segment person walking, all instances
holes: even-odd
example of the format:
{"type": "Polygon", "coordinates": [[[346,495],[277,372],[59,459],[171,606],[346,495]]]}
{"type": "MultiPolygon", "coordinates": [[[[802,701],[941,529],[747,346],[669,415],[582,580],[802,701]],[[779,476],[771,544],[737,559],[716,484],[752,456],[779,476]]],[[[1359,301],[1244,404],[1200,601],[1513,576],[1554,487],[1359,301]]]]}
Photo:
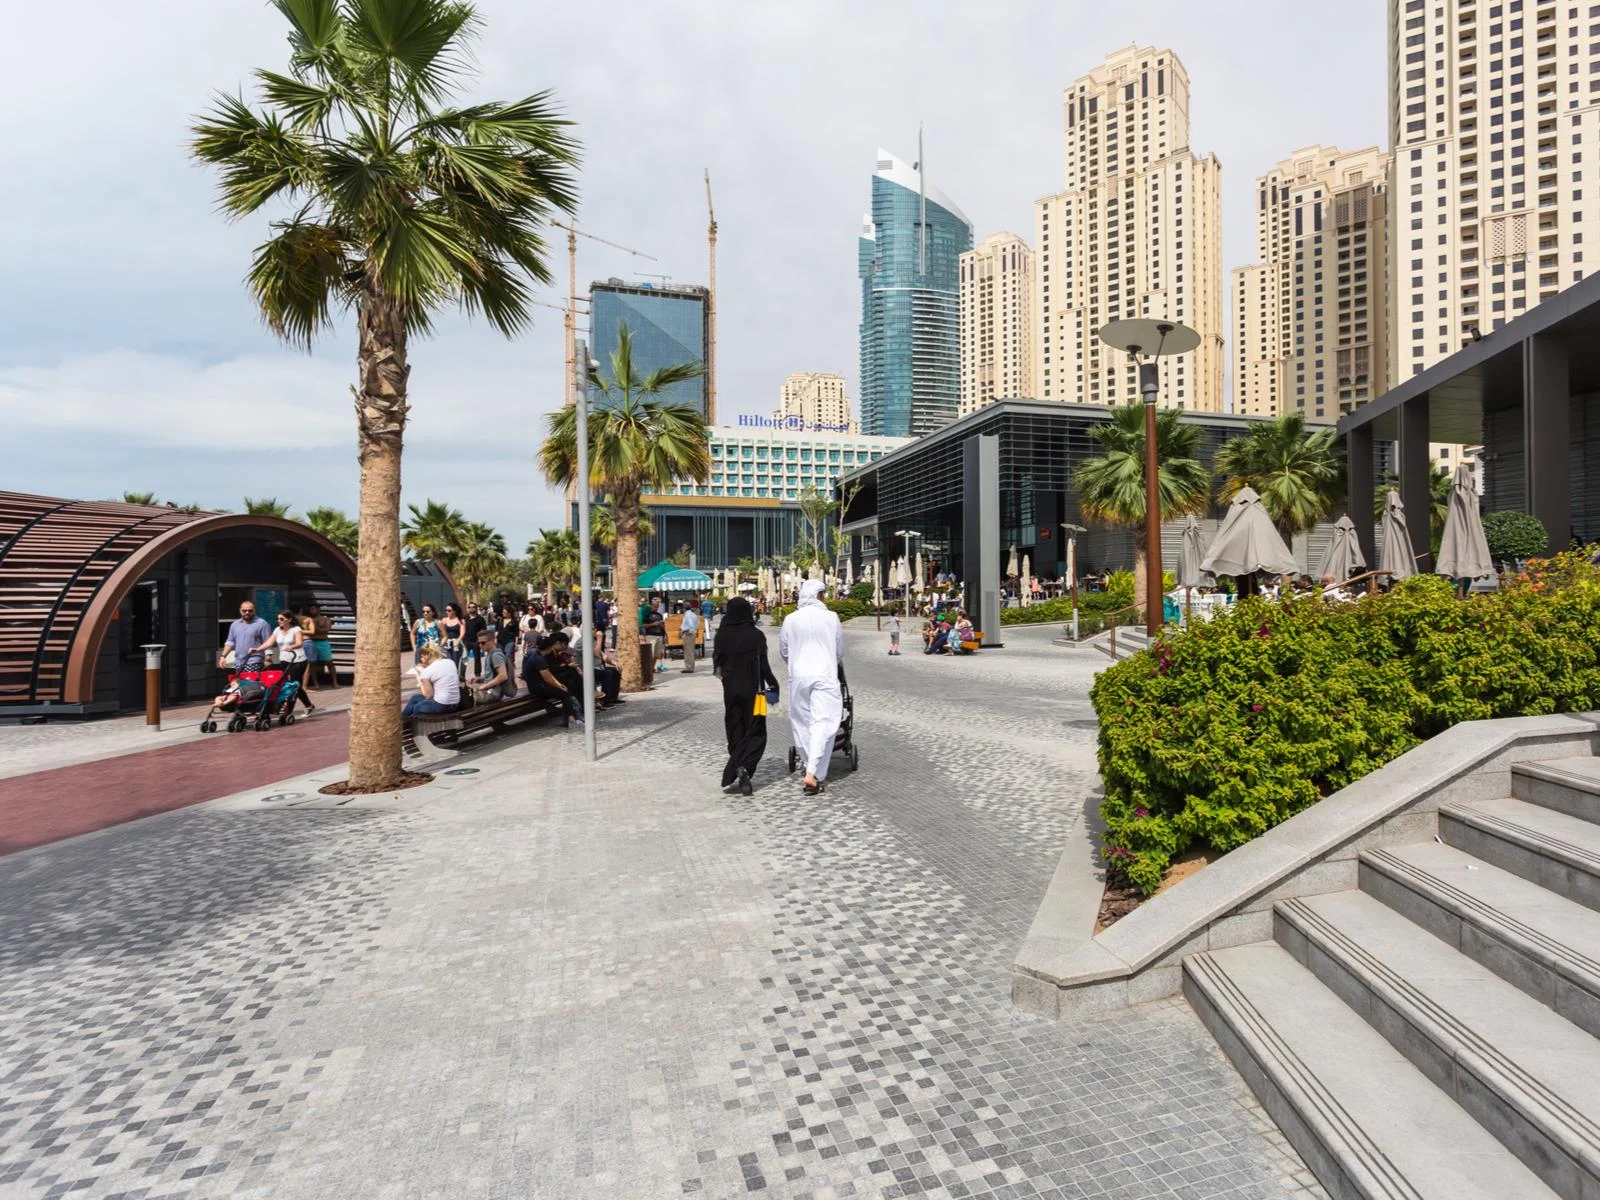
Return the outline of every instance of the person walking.
{"type": "Polygon", "coordinates": [[[237,673],[249,670],[259,671],[264,663],[263,646],[271,640],[272,630],[265,620],[259,619],[254,601],[245,600],[241,605],[239,618],[231,623],[218,659],[218,668],[227,669],[230,649],[233,656],[233,668],[237,673]]]}
{"type": "Polygon", "coordinates": [[[294,614],[288,610],[277,613],[277,626],[269,636],[269,645],[275,649],[278,663],[285,675],[297,685],[295,698],[291,700],[283,715],[287,716],[297,702],[304,706],[308,714],[314,711],[316,706],[309,699],[303,683],[308,662],[304,634],[294,614]]]}
{"type": "Polygon", "coordinates": [[[702,618],[698,610],[692,606],[687,606],[683,614],[680,629],[684,663],[683,673],[694,673],[697,650],[696,642],[702,618]]]}
{"type": "Polygon", "coordinates": [[[895,657],[900,655],[900,645],[901,627],[898,613],[893,613],[890,618],[888,629],[890,636],[890,646],[888,654],[895,657]]]}
{"type": "Polygon", "coordinates": [[[820,580],[806,580],[801,586],[798,605],[780,626],[779,652],[788,665],[791,723],[794,747],[805,764],[804,793],[810,797],[823,792],[834,742],[843,716],[843,701],[840,674],[843,652],[842,625],[838,616],[826,607],[819,597],[824,587],[820,580]]]}
{"type": "Polygon", "coordinates": [[[722,679],[725,725],[729,757],[721,775],[724,792],[749,796],[754,792],[751,778],[766,750],[766,708],[778,695],[778,682],[769,665],[765,635],[755,626],[755,614],[749,601],[741,597],[730,599],[718,630],[713,657],[714,672],[722,679]]]}

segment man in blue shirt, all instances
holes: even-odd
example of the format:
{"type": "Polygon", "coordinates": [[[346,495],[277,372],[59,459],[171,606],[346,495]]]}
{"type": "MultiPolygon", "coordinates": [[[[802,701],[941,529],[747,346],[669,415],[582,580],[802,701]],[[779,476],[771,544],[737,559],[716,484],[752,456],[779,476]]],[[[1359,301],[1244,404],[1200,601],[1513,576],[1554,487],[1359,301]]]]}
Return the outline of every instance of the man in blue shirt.
{"type": "Polygon", "coordinates": [[[218,667],[224,667],[228,649],[233,648],[237,671],[260,670],[264,663],[263,649],[271,640],[272,630],[268,623],[257,616],[254,601],[246,600],[240,606],[240,618],[231,623],[218,662],[218,667]]]}

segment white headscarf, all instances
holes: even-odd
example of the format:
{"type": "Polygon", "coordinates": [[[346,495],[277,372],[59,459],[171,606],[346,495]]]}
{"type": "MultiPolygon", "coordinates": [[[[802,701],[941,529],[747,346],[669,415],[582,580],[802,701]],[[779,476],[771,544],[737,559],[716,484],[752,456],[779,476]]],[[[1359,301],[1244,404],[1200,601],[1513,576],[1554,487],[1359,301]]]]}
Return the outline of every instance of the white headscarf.
{"type": "Polygon", "coordinates": [[[810,604],[821,606],[822,602],[819,598],[824,589],[823,581],[816,579],[807,579],[801,585],[798,604],[803,606],[810,604]]]}

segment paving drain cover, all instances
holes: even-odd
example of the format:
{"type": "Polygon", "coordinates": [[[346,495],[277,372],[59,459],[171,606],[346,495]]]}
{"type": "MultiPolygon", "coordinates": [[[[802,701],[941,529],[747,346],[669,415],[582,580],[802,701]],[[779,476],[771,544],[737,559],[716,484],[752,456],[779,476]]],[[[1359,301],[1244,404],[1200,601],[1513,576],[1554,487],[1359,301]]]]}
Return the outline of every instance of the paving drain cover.
{"type": "Polygon", "coordinates": [[[461,776],[474,774],[479,772],[480,768],[474,768],[467,767],[463,768],[458,768],[447,770],[444,774],[452,776],[461,776]]]}
{"type": "Polygon", "coordinates": [[[274,794],[263,797],[261,802],[266,803],[277,803],[300,799],[305,794],[296,792],[286,793],[274,794]]]}

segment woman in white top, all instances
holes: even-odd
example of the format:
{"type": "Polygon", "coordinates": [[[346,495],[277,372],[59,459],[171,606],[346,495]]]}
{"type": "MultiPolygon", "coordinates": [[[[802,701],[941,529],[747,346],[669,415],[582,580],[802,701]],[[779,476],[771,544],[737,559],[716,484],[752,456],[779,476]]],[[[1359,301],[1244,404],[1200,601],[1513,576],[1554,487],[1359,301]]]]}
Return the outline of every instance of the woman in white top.
{"type": "Polygon", "coordinates": [[[415,672],[418,676],[420,691],[407,699],[402,712],[403,717],[444,713],[454,710],[460,704],[460,678],[456,664],[444,657],[438,645],[429,643],[421,647],[418,653],[419,664],[415,672]]]}
{"type": "MultiPolygon", "coordinates": [[[[304,634],[293,612],[283,611],[277,615],[277,626],[270,635],[268,644],[275,649],[279,665],[285,673],[296,685],[296,698],[305,708],[308,713],[315,711],[315,705],[309,700],[303,682],[308,663],[304,642],[304,634]]],[[[291,700],[290,709],[294,706],[291,700]]]]}

